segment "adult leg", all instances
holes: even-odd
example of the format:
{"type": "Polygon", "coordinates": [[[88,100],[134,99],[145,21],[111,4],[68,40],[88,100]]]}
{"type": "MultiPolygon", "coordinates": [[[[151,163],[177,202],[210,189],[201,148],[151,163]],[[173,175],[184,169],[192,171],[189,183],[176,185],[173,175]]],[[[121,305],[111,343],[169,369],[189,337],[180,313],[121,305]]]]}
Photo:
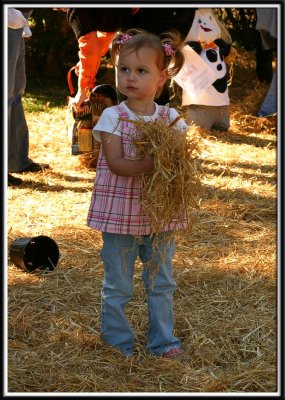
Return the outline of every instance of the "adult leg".
{"type": "Polygon", "coordinates": [[[84,91],[86,89],[91,89],[95,87],[96,77],[98,70],[100,66],[102,56],[104,56],[108,50],[110,44],[116,32],[106,32],[92,31],[78,39],[79,51],[78,55],[80,60],[79,64],[78,87],[79,91],[84,91]]]}
{"type": "Polygon", "coordinates": [[[273,74],[272,80],[268,91],[265,98],[262,103],[260,108],[257,114],[260,117],[264,117],[271,116],[277,113],[277,76],[276,69],[273,74]]]}
{"type": "Polygon", "coordinates": [[[137,255],[137,250],[134,237],[130,235],[118,235],[102,232],[103,242],[103,247],[101,255],[104,266],[104,278],[102,292],[102,314],[101,327],[102,339],[111,346],[118,347],[124,355],[132,355],[134,341],[134,337],[132,331],[125,314],[125,308],[133,295],[133,271],[134,265],[137,255]]]}
{"type": "Polygon", "coordinates": [[[174,324],[173,303],[173,296],[176,286],[173,276],[173,268],[172,259],[175,252],[175,246],[172,232],[164,232],[151,237],[146,235],[144,238],[144,243],[139,250],[139,255],[144,265],[142,278],[146,288],[147,294],[149,322],[148,337],[148,343],[147,347],[150,352],[157,355],[162,355],[171,349],[180,347],[180,340],[173,335],[174,324]],[[157,274],[153,276],[154,269],[155,271],[157,266],[159,266],[157,274]]]}
{"type": "Polygon", "coordinates": [[[28,157],[29,147],[29,133],[24,112],[22,101],[22,96],[26,86],[25,63],[25,43],[22,37],[22,29],[12,29],[8,28],[8,168],[9,172],[19,172],[27,168],[32,164],[32,160],[28,157]]]}
{"type": "Polygon", "coordinates": [[[97,32],[98,40],[100,45],[101,51],[101,55],[102,57],[105,56],[110,47],[110,45],[112,41],[116,34],[116,32],[99,32],[99,31],[97,32]]]}
{"type": "Polygon", "coordinates": [[[259,81],[265,81],[269,83],[271,82],[272,78],[272,49],[266,48],[264,48],[261,31],[260,33],[258,30],[258,35],[256,49],[256,70],[258,77],[259,81]]]}

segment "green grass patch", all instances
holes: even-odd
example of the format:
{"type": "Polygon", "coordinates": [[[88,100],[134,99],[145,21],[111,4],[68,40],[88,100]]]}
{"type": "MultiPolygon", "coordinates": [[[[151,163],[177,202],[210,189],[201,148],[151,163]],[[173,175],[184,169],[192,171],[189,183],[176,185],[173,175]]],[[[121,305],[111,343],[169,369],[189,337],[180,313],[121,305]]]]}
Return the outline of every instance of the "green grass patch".
{"type": "Polygon", "coordinates": [[[28,79],[25,93],[23,97],[23,103],[25,108],[29,110],[29,112],[37,112],[48,111],[55,107],[66,107],[67,103],[67,98],[70,94],[68,88],[67,82],[60,80],[50,80],[46,79],[42,80],[38,79],[28,79]]]}

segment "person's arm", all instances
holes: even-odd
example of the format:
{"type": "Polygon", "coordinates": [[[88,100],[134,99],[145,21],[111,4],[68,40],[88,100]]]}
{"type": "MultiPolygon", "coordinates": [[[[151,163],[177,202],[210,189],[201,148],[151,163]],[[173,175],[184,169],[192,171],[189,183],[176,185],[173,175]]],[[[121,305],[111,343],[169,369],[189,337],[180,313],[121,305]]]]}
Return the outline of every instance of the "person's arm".
{"type": "Polygon", "coordinates": [[[105,55],[108,50],[110,44],[115,33],[113,32],[104,33],[96,31],[92,31],[78,39],[79,49],[79,63],[78,86],[78,91],[76,95],[72,100],[74,107],[79,111],[84,109],[83,104],[88,99],[89,91],[95,87],[96,77],[101,61],[101,57],[105,55]]]}
{"type": "Polygon", "coordinates": [[[174,126],[182,132],[189,129],[189,127],[188,125],[177,111],[177,110],[173,108],[169,108],[169,126],[174,126]]]}
{"type": "Polygon", "coordinates": [[[122,148],[121,137],[113,134],[106,133],[101,131],[100,134],[103,151],[108,165],[111,171],[115,174],[121,176],[138,176],[144,174],[150,173],[154,168],[154,161],[153,156],[147,155],[142,159],[130,159],[124,158],[122,152],[122,148]]]}
{"type": "Polygon", "coordinates": [[[27,25],[27,21],[25,17],[23,16],[22,12],[14,8],[8,8],[8,27],[12,29],[19,29],[24,27],[27,25]]]}

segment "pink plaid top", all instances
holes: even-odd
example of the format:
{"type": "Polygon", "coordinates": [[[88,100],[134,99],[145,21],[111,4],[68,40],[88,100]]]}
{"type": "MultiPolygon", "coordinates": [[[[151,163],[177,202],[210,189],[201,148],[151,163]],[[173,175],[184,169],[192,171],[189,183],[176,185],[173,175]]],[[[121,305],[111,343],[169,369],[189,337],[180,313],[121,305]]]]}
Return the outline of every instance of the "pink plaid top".
{"type": "MultiPolygon", "coordinates": [[[[141,177],[131,177],[119,176],[111,172],[108,166],[101,145],[96,171],[96,177],[92,194],[90,206],[87,219],[87,225],[92,228],[99,231],[119,234],[142,235],[152,234],[151,230],[149,217],[145,215],[141,212],[141,177]]],[[[119,123],[119,129],[121,132],[121,136],[123,153],[125,157],[134,157],[134,151],[130,143],[131,137],[136,134],[136,129],[133,123],[126,121],[119,121],[119,117],[133,119],[129,114],[126,106],[122,107],[122,104],[110,108],[115,108],[118,114],[118,120],[115,124],[119,123]]],[[[186,220],[173,220],[169,225],[164,227],[163,231],[167,231],[186,228],[186,220]]],[[[169,118],[169,108],[165,106],[157,106],[159,109],[159,118],[169,118]]],[[[171,112],[175,111],[175,118],[178,114],[173,108],[171,112]]]]}

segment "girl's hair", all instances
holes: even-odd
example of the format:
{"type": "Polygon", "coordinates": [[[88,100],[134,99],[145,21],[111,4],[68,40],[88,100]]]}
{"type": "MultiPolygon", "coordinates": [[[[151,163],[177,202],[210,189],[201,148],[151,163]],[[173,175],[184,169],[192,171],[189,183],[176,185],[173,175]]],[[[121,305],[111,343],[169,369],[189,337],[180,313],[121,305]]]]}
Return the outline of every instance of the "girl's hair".
{"type": "Polygon", "coordinates": [[[184,61],[184,56],[182,52],[183,44],[180,34],[177,32],[166,32],[159,36],[156,35],[149,32],[138,29],[131,29],[126,32],[118,34],[113,40],[110,54],[113,65],[117,66],[120,53],[123,50],[128,50],[136,52],[141,48],[146,47],[156,50],[157,54],[157,64],[160,70],[167,70],[169,79],[173,77],[179,72],[183,65],[184,61]]]}

